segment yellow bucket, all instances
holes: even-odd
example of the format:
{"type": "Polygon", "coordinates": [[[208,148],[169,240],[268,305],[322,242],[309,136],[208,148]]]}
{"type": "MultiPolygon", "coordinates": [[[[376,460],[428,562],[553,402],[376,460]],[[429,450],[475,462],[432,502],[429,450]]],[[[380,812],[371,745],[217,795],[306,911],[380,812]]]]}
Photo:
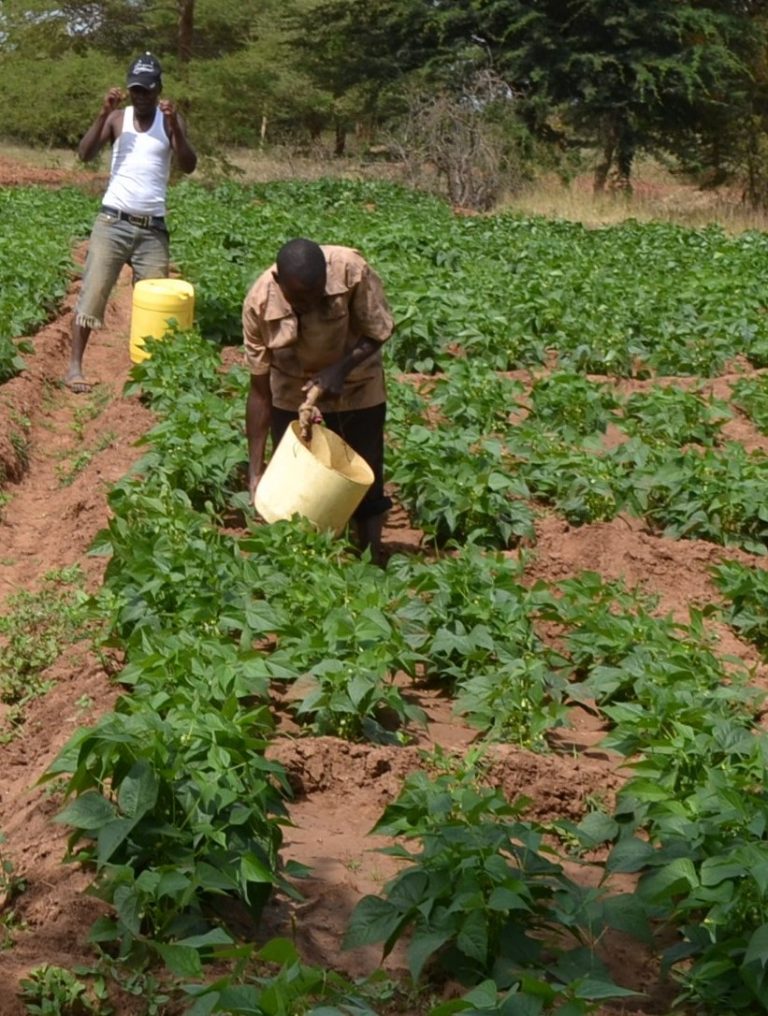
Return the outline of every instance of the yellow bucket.
{"type": "Polygon", "coordinates": [[[132,363],[139,363],[150,357],[144,346],[144,337],[162,338],[168,330],[170,322],[175,321],[179,327],[184,329],[192,327],[194,315],[194,287],[188,282],[177,279],[158,278],[139,281],[134,287],[133,293],[129,351],[132,363]]]}
{"type": "Polygon", "coordinates": [[[272,456],[257,489],[254,501],[255,507],[263,519],[270,523],[298,514],[310,520],[319,529],[332,531],[338,536],[374,481],[374,475],[368,463],[336,434],[322,426],[314,425],[309,446],[299,438],[299,421],[293,421],[287,429],[272,456]]]}

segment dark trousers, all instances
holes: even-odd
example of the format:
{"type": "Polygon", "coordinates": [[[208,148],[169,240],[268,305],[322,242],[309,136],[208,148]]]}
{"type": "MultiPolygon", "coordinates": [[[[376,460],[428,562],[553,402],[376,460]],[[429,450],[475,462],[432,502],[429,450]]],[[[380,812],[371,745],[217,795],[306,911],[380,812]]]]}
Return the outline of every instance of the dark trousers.
{"type": "MultiPolygon", "coordinates": [[[[374,474],[374,482],[354,513],[353,518],[360,521],[380,515],[391,508],[392,500],[384,494],[383,475],[384,445],[384,427],[386,415],[386,403],[363,409],[338,412],[323,412],[322,416],[326,426],[340,437],[369,464],[374,474]]],[[[271,431],[273,449],[277,446],[289,424],[298,419],[298,412],[285,410],[272,406],[271,431]]]]}

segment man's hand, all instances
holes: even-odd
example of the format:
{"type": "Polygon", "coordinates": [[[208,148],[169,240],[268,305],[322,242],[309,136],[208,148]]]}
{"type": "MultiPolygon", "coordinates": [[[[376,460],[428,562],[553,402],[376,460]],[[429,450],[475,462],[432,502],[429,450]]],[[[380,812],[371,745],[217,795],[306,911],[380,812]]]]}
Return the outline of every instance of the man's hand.
{"type": "Polygon", "coordinates": [[[344,361],[339,361],[338,363],[330,365],[322,370],[315,376],[311,382],[304,386],[305,391],[315,386],[321,389],[320,395],[325,396],[337,396],[341,395],[347,371],[345,369],[344,361]]]}
{"type": "Polygon", "coordinates": [[[118,108],[125,98],[125,92],[120,87],[112,87],[103,98],[101,114],[106,117],[116,109],[118,108]]]}
{"type": "Polygon", "coordinates": [[[158,108],[164,116],[167,127],[170,132],[174,132],[178,127],[178,113],[176,105],[173,100],[167,99],[161,99],[158,103],[158,108]]]}
{"type": "Polygon", "coordinates": [[[315,406],[316,401],[326,393],[324,388],[315,381],[309,381],[302,387],[305,394],[305,401],[300,405],[298,410],[300,434],[300,438],[307,443],[311,440],[312,425],[324,422],[322,416],[315,406]]]}

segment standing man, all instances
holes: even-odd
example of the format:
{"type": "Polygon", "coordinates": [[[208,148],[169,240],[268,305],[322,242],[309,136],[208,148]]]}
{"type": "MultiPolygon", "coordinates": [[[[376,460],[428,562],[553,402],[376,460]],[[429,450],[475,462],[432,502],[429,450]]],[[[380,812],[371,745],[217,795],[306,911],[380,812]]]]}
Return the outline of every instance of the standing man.
{"type": "Polygon", "coordinates": [[[249,487],[252,500],[265,468],[265,445],[270,430],[274,449],[292,420],[299,419],[299,409],[314,386],[320,389],[316,404],[326,424],[366,460],[374,472],[374,483],[353,515],[361,548],[370,547],[373,559],[380,562],[382,524],[392,500],[385,496],[383,486],[384,426],[386,411],[384,375],[380,348],[393,332],[394,325],[380,279],[356,250],[340,246],[323,246],[302,237],[286,243],[278,252],[276,262],[257,279],[244,301],[243,318],[245,358],[251,374],[246,410],[246,428],[249,451],[249,487]]]}
{"type": "Polygon", "coordinates": [[[88,392],[91,387],[83,375],[82,358],[92,329],[101,327],[107,300],[123,265],[132,265],[134,282],[144,279],[168,277],[169,245],[166,224],[166,193],[172,153],[183,173],[191,173],[196,167],[197,157],[187,138],[184,122],[171,99],[159,99],[162,83],[160,64],[152,54],[146,53],[134,60],[128,71],[127,86],[131,104],[123,109],[118,108],[125,97],[122,89],[113,86],[103,99],[101,111],[78,145],[78,155],[84,161],[93,160],[107,141],[113,145],[109,184],[91,234],[81,288],[72,328],[70,361],[65,383],[74,393],[88,392]]]}

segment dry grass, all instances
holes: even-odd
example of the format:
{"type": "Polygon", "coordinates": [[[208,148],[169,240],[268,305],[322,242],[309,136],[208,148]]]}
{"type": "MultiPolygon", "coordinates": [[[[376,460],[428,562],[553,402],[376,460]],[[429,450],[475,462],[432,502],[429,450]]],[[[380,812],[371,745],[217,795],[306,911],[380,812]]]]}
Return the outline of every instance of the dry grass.
{"type": "Polygon", "coordinates": [[[501,202],[500,208],[517,211],[523,214],[565,219],[596,227],[613,224],[630,219],[641,221],[663,221],[693,227],[717,224],[730,233],[768,229],[768,213],[751,209],[743,203],[737,188],[703,189],[666,170],[650,160],[638,163],[633,180],[633,195],[629,199],[619,194],[593,195],[591,174],[579,175],[567,186],[555,177],[542,177],[523,192],[501,202]]]}
{"type": "Polygon", "coordinates": [[[71,171],[82,168],[82,164],[78,158],[74,150],[54,148],[43,148],[37,149],[13,144],[9,142],[1,142],[0,147],[0,158],[13,162],[42,169],[53,169],[71,171]]]}
{"type": "Polygon", "coordinates": [[[404,168],[398,163],[365,159],[358,155],[351,155],[339,158],[332,156],[324,146],[319,145],[311,153],[298,153],[288,147],[272,147],[264,151],[249,149],[234,149],[227,152],[223,162],[231,166],[237,178],[247,182],[261,183],[277,180],[315,180],[323,178],[360,179],[380,179],[401,182],[404,178],[404,168]]]}

